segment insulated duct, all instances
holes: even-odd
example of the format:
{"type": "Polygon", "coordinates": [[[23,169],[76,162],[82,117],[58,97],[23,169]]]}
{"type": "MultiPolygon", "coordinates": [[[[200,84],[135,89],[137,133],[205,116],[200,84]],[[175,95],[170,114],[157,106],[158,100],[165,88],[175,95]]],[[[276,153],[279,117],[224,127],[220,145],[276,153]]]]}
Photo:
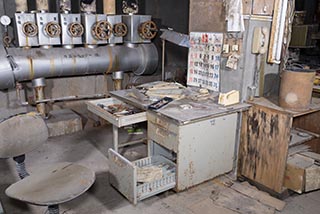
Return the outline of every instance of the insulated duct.
{"type": "Polygon", "coordinates": [[[116,71],[132,71],[137,75],[150,74],[154,73],[158,64],[158,53],[154,44],[139,44],[141,45],[129,46],[102,46],[94,49],[84,48],[76,48],[68,50],[61,48],[44,49],[38,48],[27,49],[15,48],[8,49],[8,55],[1,59],[0,68],[0,89],[14,88],[16,82],[27,81],[39,78],[46,78],[88,75],[107,73],[110,73],[116,71]]]}

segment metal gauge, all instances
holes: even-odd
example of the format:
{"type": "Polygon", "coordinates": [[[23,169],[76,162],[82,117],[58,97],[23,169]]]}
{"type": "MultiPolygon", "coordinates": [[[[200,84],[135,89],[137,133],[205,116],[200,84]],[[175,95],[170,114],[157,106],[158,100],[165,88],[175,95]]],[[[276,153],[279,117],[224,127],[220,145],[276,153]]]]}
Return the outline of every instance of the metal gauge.
{"type": "Polygon", "coordinates": [[[10,25],[11,21],[11,18],[9,16],[5,15],[3,15],[2,17],[1,15],[0,21],[2,25],[6,26],[10,25]]]}

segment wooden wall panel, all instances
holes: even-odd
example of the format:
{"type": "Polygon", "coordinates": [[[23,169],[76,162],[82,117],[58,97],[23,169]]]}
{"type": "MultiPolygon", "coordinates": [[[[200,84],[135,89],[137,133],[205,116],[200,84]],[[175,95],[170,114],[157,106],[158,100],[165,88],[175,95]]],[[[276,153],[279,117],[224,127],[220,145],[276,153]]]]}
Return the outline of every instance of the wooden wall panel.
{"type": "Polygon", "coordinates": [[[256,15],[271,15],[273,14],[274,4],[274,0],[253,0],[253,14],[256,15]]]}
{"type": "Polygon", "coordinates": [[[225,32],[226,28],[225,13],[225,9],[223,5],[223,0],[190,0],[190,8],[189,27],[189,31],[192,32],[225,32]]]}
{"type": "Polygon", "coordinates": [[[250,15],[252,11],[252,6],[253,0],[242,0],[243,8],[243,14],[246,15],[250,15]]]}
{"type": "Polygon", "coordinates": [[[240,157],[239,166],[241,175],[261,184],[270,189],[278,193],[282,192],[283,181],[287,158],[288,147],[290,136],[291,118],[286,115],[276,111],[272,111],[269,109],[257,106],[253,106],[244,116],[243,121],[240,149],[240,157]]]}

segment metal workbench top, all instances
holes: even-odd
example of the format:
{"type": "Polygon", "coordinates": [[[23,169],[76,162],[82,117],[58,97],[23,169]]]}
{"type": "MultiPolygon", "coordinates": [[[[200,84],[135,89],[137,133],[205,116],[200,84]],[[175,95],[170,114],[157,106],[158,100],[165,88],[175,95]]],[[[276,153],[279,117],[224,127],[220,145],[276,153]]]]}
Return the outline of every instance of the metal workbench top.
{"type": "MultiPolygon", "coordinates": [[[[186,124],[195,121],[201,120],[210,117],[215,117],[236,112],[239,112],[248,109],[251,105],[244,103],[242,103],[226,107],[218,104],[216,100],[215,101],[210,99],[205,101],[195,101],[187,97],[182,99],[172,101],[172,102],[158,110],[150,110],[161,114],[167,117],[175,120],[179,124],[186,124]]],[[[154,102],[152,101],[141,101],[131,96],[127,95],[131,93],[131,89],[126,90],[114,91],[113,90],[110,94],[120,100],[141,109],[148,110],[148,106],[154,102]]]]}
{"type": "Polygon", "coordinates": [[[208,118],[209,117],[217,117],[223,115],[244,111],[251,106],[245,103],[241,103],[234,105],[226,107],[220,105],[215,101],[210,100],[204,101],[195,101],[185,98],[180,100],[176,100],[172,102],[160,109],[155,111],[165,116],[175,120],[180,124],[186,124],[208,118]]]}

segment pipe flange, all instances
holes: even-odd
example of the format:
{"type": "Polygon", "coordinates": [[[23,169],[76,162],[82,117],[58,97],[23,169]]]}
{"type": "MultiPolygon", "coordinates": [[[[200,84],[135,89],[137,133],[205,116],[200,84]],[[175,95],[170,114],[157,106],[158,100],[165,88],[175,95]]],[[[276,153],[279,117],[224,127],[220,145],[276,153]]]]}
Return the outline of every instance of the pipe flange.
{"type": "Polygon", "coordinates": [[[114,35],[117,37],[122,37],[126,36],[128,32],[128,28],[126,24],[124,23],[117,23],[119,24],[115,24],[114,27],[114,35]]]}
{"type": "Polygon", "coordinates": [[[48,36],[52,38],[60,36],[61,32],[61,28],[59,24],[56,22],[50,22],[48,23],[47,23],[45,27],[45,31],[48,36]]]}
{"type": "Polygon", "coordinates": [[[139,34],[141,38],[150,40],[154,38],[157,34],[158,30],[156,24],[152,21],[150,20],[145,22],[140,25],[138,31],[139,29],[139,34]]]}
{"type": "Polygon", "coordinates": [[[73,37],[81,37],[84,33],[84,29],[83,25],[77,22],[74,22],[70,24],[68,28],[68,31],[72,38],[73,37]]]}
{"type": "Polygon", "coordinates": [[[92,35],[97,39],[103,41],[108,40],[111,36],[113,32],[113,30],[112,26],[108,21],[104,20],[103,20],[95,23],[92,28],[92,35]]]}
{"type": "Polygon", "coordinates": [[[22,25],[22,30],[25,36],[29,37],[33,37],[37,36],[38,32],[38,28],[36,24],[32,22],[28,22],[30,21],[26,22],[22,25]]]}

